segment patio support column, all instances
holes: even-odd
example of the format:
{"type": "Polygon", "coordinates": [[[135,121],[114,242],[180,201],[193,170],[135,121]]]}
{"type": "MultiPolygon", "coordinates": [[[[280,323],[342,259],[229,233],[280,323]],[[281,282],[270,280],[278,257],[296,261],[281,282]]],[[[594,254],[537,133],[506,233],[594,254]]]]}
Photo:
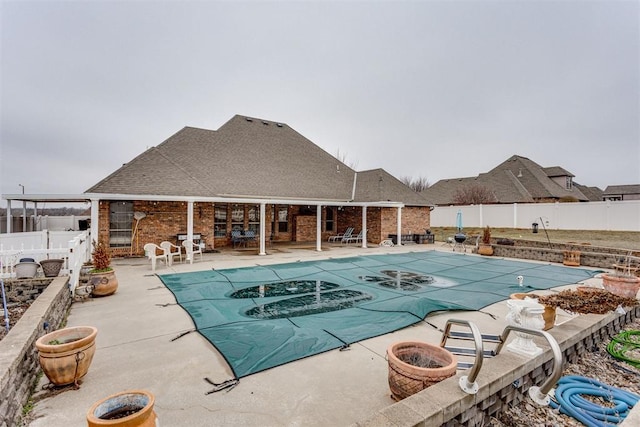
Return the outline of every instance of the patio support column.
{"type": "MultiPolygon", "coordinates": [[[[96,241],[97,244],[99,240],[99,199],[91,199],[91,206],[90,213],[91,217],[90,234],[91,241],[88,246],[92,248],[92,242],[96,241]]],[[[89,251],[92,252],[92,249],[89,251]]]]}
{"type": "Polygon", "coordinates": [[[265,236],[266,232],[266,203],[262,202],[264,203],[260,203],[260,219],[259,230],[260,238],[259,242],[260,246],[259,255],[265,256],[266,254],[265,236]]]}
{"type": "MultiPolygon", "coordinates": [[[[193,201],[188,201],[187,204],[187,240],[191,241],[193,244],[193,201]]],[[[187,261],[191,261],[190,251],[187,251],[186,258],[187,261]]]]}
{"type": "Polygon", "coordinates": [[[398,206],[397,221],[397,246],[401,246],[401,238],[402,212],[402,208],[398,206]]]}
{"type": "Polygon", "coordinates": [[[322,238],[321,236],[322,214],[322,207],[321,205],[317,205],[317,211],[316,232],[316,251],[320,252],[321,250],[322,252],[321,245],[322,238]]]}
{"type": "Polygon", "coordinates": [[[6,230],[7,234],[11,233],[12,232],[11,227],[12,222],[11,207],[11,201],[9,198],[7,201],[7,205],[6,226],[6,230]]]}
{"type": "MultiPolygon", "coordinates": [[[[38,231],[36,228],[38,213],[38,207],[37,202],[34,202],[34,209],[32,225],[32,231],[38,231]]],[[[74,223],[75,225],[75,220],[74,223]]]]}
{"type": "Polygon", "coordinates": [[[367,206],[363,206],[362,209],[362,248],[367,248],[367,206]]]}

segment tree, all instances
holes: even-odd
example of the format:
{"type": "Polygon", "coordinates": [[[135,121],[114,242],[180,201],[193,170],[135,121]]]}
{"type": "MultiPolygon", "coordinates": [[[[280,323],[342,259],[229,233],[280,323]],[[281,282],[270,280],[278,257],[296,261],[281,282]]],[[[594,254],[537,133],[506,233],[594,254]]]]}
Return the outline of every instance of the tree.
{"type": "Polygon", "coordinates": [[[349,167],[354,170],[356,170],[358,163],[357,161],[349,161],[347,158],[347,154],[346,152],[342,153],[341,154],[340,149],[338,149],[335,157],[341,162],[345,164],[349,167]]]}
{"type": "Polygon", "coordinates": [[[495,195],[491,189],[485,186],[477,184],[471,184],[457,189],[453,196],[453,203],[459,205],[486,204],[495,203],[498,201],[495,195]]]}
{"type": "Polygon", "coordinates": [[[420,176],[416,178],[408,177],[400,177],[400,180],[414,191],[419,193],[423,191],[428,188],[430,184],[427,178],[420,176]]]}

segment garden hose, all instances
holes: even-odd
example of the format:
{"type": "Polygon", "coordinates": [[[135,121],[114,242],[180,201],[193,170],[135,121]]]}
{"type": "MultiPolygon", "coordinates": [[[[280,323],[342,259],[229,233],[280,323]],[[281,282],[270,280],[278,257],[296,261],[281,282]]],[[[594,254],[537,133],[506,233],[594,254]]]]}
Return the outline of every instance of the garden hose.
{"type": "Polygon", "coordinates": [[[580,376],[564,376],[558,381],[554,396],[550,403],[551,407],[574,418],[589,427],[601,427],[619,423],[624,420],[633,406],[640,400],[640,396],[602,383],[594,379],[580,376]],[[600,397],[608,402],[615,403],[614,407],[601,406],[582,397],[583,395],[600,397]]]}
{"type": "Polygon", "coordinates": [[[640,331],[636,330],[631,330],[627,331],[624,331],[613,337],[607,347],[607,351],[614,357],[620,360],[624,361],[633,366],[640,369],[640,359],[633,358],[627,355],[627,352],[632,351],[640,351],[640,331]]]}

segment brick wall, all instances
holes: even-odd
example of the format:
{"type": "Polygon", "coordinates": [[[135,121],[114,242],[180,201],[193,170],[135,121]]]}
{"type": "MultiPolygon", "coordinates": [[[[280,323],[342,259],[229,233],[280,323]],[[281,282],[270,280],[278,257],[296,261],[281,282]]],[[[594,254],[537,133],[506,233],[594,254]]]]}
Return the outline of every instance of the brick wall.
{"type": "Polygon", "coordinates": [[[72,301],[68,285],[68,277],[59,277],[52,280],[37,298],[18,322],[13,326],[5,337],[0,343],[0,385],[0,427],[5,427],[21,425],[22,408],[27,402],[33,385],[40,370],[35,342],[41,336],[58,328],[65,318],[72,301]]]}
{"type": "MultiPolygon", "coordinates": [[[[397,234],[397,208],[367,208],[367,238],[368,242],[377,244],[384,240],[388,239],[388,234],[397,234]]],[[[401,226],[402,234],[416,233],[417,234],[424,234],[426,229],[430,228],[430,210],[426,207],[406,207],[402,209],[402,222],[401,226]]],[[[362,212],[361,208],[356,207],[342,208],[338,213],[338,232],[342,233],[347,227],[351,226],[355,228],[354,234],[359,232],[362,224],[362,212]]]]}
{"type": "MultiPolygon", "coordinates": [[[[176,236],[187,232],[187,202],[133,201],[133,212],[144,212],[147,216],[139,221],[132,246],[111,248],[112,256],[144,255],[144,243],[159,243],[165,240],[177,244],[176,236]]],[[[302,206],[290,205],[288,215],[289,224],[287,232],[280,232],[276,226],[274,234],[274,241],[315,241],[316,236],[315,227],[316,206],[302,206]],[[301,217],[314,218],[314,226],[312,233],[307,230],[297,231],[300,222],[294,222],[301,217]]],[[[200,234],[207,249],[232,245],[229,237],[232,227],[231,204],[227,204],[226,237],[214,237],[214,205],[210,203],[194,203],[194,219],[193,230],[194,234],[200,234]]],[[[330,207],[323,210],[322,240],[326,240],[331,235],[342,233],[350,226],[354,227],[356,233],[360,231],[362,220],[362,208],[356,207],[337,208],[330,207]],[[334,230],[326,232],[326,209],[333,209],[336,214],[334,230]]],[[[397,208],[367,208],[368,241],[376,244],[388,238],[388,234],[396,234],[397,208]]],[[[402,211],[402,233],[423,233],[430,225],[430,210],[425,207],[405,207],[402,211]]],[[[99,202],[99,239],[109,242],[109,229],[110,201],[104,200],[99,202]]],[[[266,237],[271,235],[273,222],[272,215],[272,205],[267,205],[265,215],[266,237]]],[[[246,209],[242,229],[248,229],[248,217],[246,209]]],[[[307,227],[308,220],[302,220],[303,227],[307,227]]]]}

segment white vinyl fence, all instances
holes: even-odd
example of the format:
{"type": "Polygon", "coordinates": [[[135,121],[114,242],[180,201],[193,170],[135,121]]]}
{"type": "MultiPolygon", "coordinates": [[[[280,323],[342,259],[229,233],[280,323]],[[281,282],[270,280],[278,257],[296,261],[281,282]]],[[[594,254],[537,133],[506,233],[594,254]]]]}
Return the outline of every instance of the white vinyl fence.
{"type": "Polygon", "coordinates": [[[23,258],[32,258],[37,262],[46,259],[61,259],[65,261],[61,270],[61,274],[67,274],[71,275],[70,288],[73,293],[78,284],[80,267],[91,258],[91,243],[89,231],[45,231],[36,232],[0,234],[0,278],[8,278],[15,277],[15,265],[23,258]]]}
{"type": "Polygon", "coordinates": [[[487,226],[503,228],[531,228],[534,222],[549,229],[568,230],[640,231],[640,201],[632,200],[628,201],[613,201],[574,203],[546,203],[451,206],[437,206],[431,213],[431,227],[456,227],[456,213],[461,210],[463,218],[463,227],[482,227],[487,226]]]}

